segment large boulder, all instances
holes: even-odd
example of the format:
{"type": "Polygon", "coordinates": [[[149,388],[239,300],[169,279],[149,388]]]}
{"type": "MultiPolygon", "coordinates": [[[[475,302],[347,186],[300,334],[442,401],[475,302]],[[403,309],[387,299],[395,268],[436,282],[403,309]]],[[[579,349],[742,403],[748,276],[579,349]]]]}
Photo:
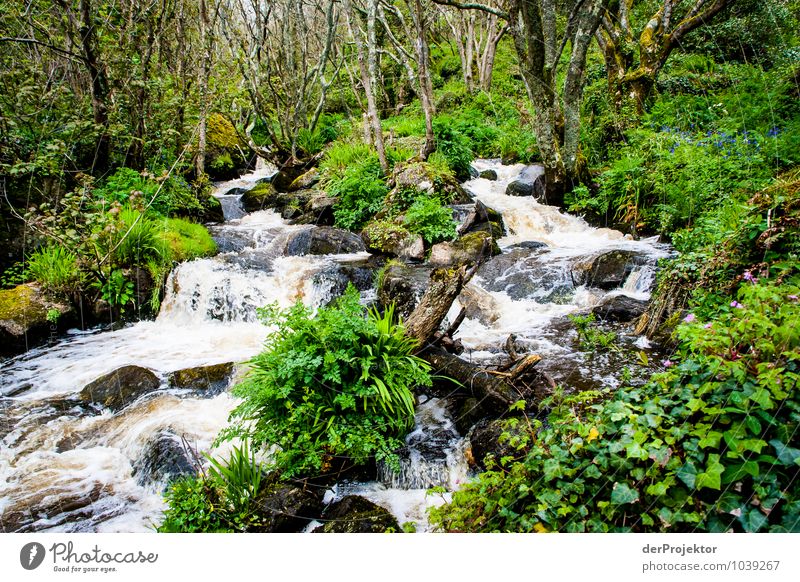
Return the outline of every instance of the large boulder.
{"type": "Polygon", "coordinates": [[[376,220],[367,224],[360,234],[367,250],[373,253],[382,254],[399,258],[408,261],[420,261],[424,259],[424,242],[421,236],[410,233],[404,226],[385,220],[376,220]]]}
{"type": "Polygon", "coordinates": [[[464,310],[467,318],[478,321],[486,326],[492,326],[499,318],[501,314],[501,309],[494,297],[482,288],[472,284],[468,284],[462,290],[458,298],[459,303],[464,310]]]}
{"type": "Polygon", "coordinates": [[[157,390],[161,384],[159,379],[150,369],[132,365],[128,365],[117,369],[96,379],[85,387],[80,393],[80,399],[84,402],[103,406],[114,411],[120,410],[144,394],[157,390]]]}
{"type": "Polygon", "coordinates": [[[301,230],[294,233],[287,239],[286,254],[292,256],[339,254],[346,254],[366,251],[365,246],[360,236],[343,229],[325,226],[301,230]]]}
{"type": "Polygon", "coordinates": [[[299,217],[292,219],[291,224],[302,224],[322,226],[333,226],[335,220],[334,209],[339,199],[328,195],[324,192],[318,191],[312,191],[309,195],[308,200],[302,209],[303,213],[299,217]]]}
{"type": "Polygon", "coordinates": [[[209,395],[218,394],[226,389],[233,371],[234,364],[230,362],[219,364],[182,369],[168,374],[168,382],[173,386],[179,388],[201,391],[205,392],[209,395]]]}
{"type": "Polygon", "coordinates": [[[380,273],[377,288],[377,295],[379,303],[384,306],[394,303],[397,314],[404,318],[410,314],[416,306],[420,295],[420,290],[413,277],[413,273],[411,268],[396,261],[389,261],[380,273]]]}
{"type": "Polygon", "coordinates": [[[340,500],[329,505],[323,513],[321,520],[325,524],[314,529],[312,533],[376,533],[397,532],[401,531],[399,524],[392,514],[382,507],[362,497],[354,495],[349,495],[340,500]]]}
{"type": "Polygon", "coordinates": [[[0,355],[11,355],[23,352],[36,345],[44,342],[51,336],[63,331],[74,319],[74,312],[70,304],[49,298],[36,284],[25,284],[6,290],[0,290],[0,355]]]}
{"type": "Polygon", "coordinates": [[[463,264],[473,265],[479,262],[483,257],[491,254],[493,238],[490,233],[480,231],[467,234],[453,242],[438,243],[431,248],[429,263],[434,266],[450,266],[463,264]]]}
{"type": "Polygon", "coordinates": [[[321,497],[315,488],[305,488],[288,483],[277,482],[267,485],[255,500],[253,511],[258,517],[257,521],[259,525],[252,527],[250,531],[260,533],[294,533],[302,531],[309,523],[320,515],[323,506],[321,497]]]}
{"type": "Polygon", "coordinates": [[[572,275],[576,285],[584,285],[608,290],[622,286],[627,278],[636,266],[642,264],[646,259],[639,251],[617,249],[593,256],[585,257],[573,264],[572,275]]]}
{"type": "Polygon", "coordinates": [[[649,301],[638,299],[624,295],[614,295],[607,298],[592,309],[592,313],[600,319],[603,320],[625,322],[630,322],[642,315],[645,311],[649,301]]]}
{"type": "Polygon", "coordinates": [[[496,241],[501,238],[506,234],[506,228],[501,213],[487,206],[480,201],[476,201],[470,212],[468,212],[459,228],[459,235],[480,231],[489,232],[495,240],[493,247],[493,255],[500,254],[499,248],[497,248],[496,241]]]}
{"type": "Polygon", "coordinates": [[[271,179],[271,183],[276,191],[284,193],[289,192],[294,182],[306,172],[305,166],[288,166],[283,168],[273,175],[271,179]]]}
{"type": "Polygon", "coordinates": [[[195,469],[185,449],[176,435],[167,429],[159,432],[148,440],[144,447],[141,455],[133,464],[133,473],[141,487],[153,483],[161,483],[165,489],[170,482],[182,477],[195,474],[195,469]]]}
{"type": "Polygon", "coordinates": [[[525,167],[517,178],[513,181],[509,183],[506,189],[506,194],[510,196],[533,196],[540,200],[545,196],[545,184],[544,167],[540,165],[531,165],[525,167]]]}
{"type": "Polygon", "coordinates": [[[487,169],[479,172],[479,177],[485,179],[492,181],[496,181],[498,178],[497,172],[493,169],[487,169]]]}

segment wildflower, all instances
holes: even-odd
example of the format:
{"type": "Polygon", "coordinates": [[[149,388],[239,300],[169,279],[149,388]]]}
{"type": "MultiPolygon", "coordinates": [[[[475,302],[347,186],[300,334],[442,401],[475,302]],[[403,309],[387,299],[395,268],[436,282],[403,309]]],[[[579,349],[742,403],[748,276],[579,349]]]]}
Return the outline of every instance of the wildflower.
{"type": "Polygon", "coordinates": [[[730,307],[738,309],[740,309],[744,307],[742,304],[735,300],[730,303],[730,307]]]}
{"type": "Polygon", "coordinates": [[[705,329],[709,329],[711,328],[713,324],[710,321],[703,326],[705,329]]]}
{"type": "Polygon", "coordinates": [[[696,318],[694,314],[690,313],[686,315],[683,320],[684,322],[689,323],[693,322],[695,319],[696,318]]]}
{"type": "Polygon", "coordinates": [[[771,127],[767,133],[768,137],[775,137],[780,133],[780,129],[776,126],[771,127]]]}
{"type": "Polygon", "coordinates": [[[757,282],[758,279],[752,275],[752,274],[749,270],[744,272],[743,277],[744,280],[753,283],[757,282]]]}
{"type": "Polygon", "coordinates": [[[668,368],[674,365],[674,364],[675,363],[668,359],[666,359],[661,362],[664,367],[667,368],[668,368]]]}
{"type": "Polygon", "coordinates": [[[797,301],[798,299],[798,295],[794,295],[788,295],[787,298],[793,301],[797,301]]]}

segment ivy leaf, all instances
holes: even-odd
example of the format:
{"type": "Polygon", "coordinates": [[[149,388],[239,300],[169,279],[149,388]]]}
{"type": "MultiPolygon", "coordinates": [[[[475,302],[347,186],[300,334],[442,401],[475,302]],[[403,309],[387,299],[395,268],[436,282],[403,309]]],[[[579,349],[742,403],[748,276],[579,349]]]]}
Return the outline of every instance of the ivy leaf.
{"type": "Polygon", "coordinates": [[[696,486],[697,489],[707,488],[719,490],[721,487],[721,476],[725,470],[725,468],[719,461],[719,455],[713,455],[709,455],[707,466],[705,471],[697,475],[696,486]]]}
{"type": "Polygon", "coordinates": [[[637,490],[632,488],[625,483],[616,482],[613,487],[610,502],[617,505],[636,503],[639,499],[639,495],[637,490]]]}
{"type": "Polygon", "coordinates": [[[788,466],[795,465],[800,466],[800,449],[792,448],[784,444],[779,439],[774,439],[769,442],[775,449],[778,461],[782,464],[788,466]]]}
{"type": "Polygon", "coordinates": [[[740,522],[747,533],[755,533],[759,531],[768,524],[768,518],[756,508],[751,508],[743,511],[739,518],[740,522]]]}
{"type": "Polygon", "coordinates": [[[676,473],[678,477],[682,481],[691,489],[695,488],[698,472],[694,464],[690,461],[687,461],[676,473]]]}

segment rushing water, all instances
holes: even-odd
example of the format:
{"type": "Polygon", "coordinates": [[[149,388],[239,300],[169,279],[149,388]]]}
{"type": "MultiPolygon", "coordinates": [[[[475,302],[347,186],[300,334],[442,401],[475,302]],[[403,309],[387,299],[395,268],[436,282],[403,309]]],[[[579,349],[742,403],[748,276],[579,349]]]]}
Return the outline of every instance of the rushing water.
{"type": "MultiPolygon", "coordinates": [[[[175,370],[204,365],[244,361],[258,352],[269,330],[257,321],[257,308],[273,301],[284,307],[300,300],[312,307],[323,305],[343,290],[347,280],[342,268],[363,261],[366,255],[286,256],[287,240],[309,226],[290,226],[271,210],[245,214],[239,202],[243,191],[269,176],[272,170],[260,166],[254,173],[216,187],[227,221],[210,227],[221,251],[216,257],[180,264],[170,275],[159,317],[114,331],[75,332],[54,345],[32,350],[4,364],[0,372],[0,528],[23,531],[150,531],[161,515],[164,481],[157,475],[148,477],[145,468],[152,443],[181,436],[198,451],[207,451],[236,402],[226,392],[210,394],[168,386],[167,375],[175,370]],[[162,380],[162,389],[144,396],[120,411],[98,410],[76,398],[87,382],[128,363],[152,369],[162,380]]],[[[604,370],[586,369],[559,323],[568,314],[584,310],[619,293],[641,299],[648,298],[656,260],[669,250],[653,240],[633,241],[610,229],[594,229],[580,219],[528,198],[505,196],[506,185],[518,175],[523,166],[503,166],[494,161],[477,160],[477,169],[495,168],[499,180],[474,179],[465,185],[479,200],[502,213],[509,234],[499,241],[503,253],[484,266],[453,307],[452,317],[468,302],[474,309],[458,331],[470,357],[491,360],[511,333],[547,360],[562,362],[602,379],[604,370]],[[634,265],[622,284],[604,291],[576,282],[576,273],[594,257],[613,250],[630,251],[634,265]]],[[[406,439],[399,473],[381,466],[377,483],[340,483],[326,495],[330,501],[355,492],[391,510],[401,523],[413,521],[426,530],[425,508],[444,502],[448,495],[426,496],[426,488],[439,485],[451,490],[468,478],[464,439],[459,435],[445,402],[432,397],[418,406],[415,429],[406,439]]],[[[365,301],[374,295],[366,288],[365,301]]]]}

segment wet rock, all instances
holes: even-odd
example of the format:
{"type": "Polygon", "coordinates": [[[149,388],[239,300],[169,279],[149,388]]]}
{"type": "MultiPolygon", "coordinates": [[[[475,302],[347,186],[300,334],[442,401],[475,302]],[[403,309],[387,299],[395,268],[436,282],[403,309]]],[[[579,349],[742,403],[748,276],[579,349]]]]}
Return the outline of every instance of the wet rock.
{"type": "Polygon", "coordinates": [[[14,532],[23,533],[37,531],[46,527],[54,527],[69,523],[79,522],[93,517],[95,512],[93,505],[105,495],[110,494],[110,486],[94,482],[91,489],[78,491],[59,490],[55,487],[44,487],[39,491],[33,491],[18,502],[6,506],[0,516],[0,531],[8,533],[14,532]],[[39,527],[35,526],[40,522],[46,523],[39,527]]]}
{"type": "Polygon", "coordinates": [[[434,266],[448,266],[464,264],[473,265],[480,261],[485,256],[491,253],[493,238],[488,232],[477,231],[467,234],[453,242],[438,243],[431,248],[429,263],[434,266]]]}
{"type": "Polygon", "coordinates": [[[424,242],[421,236],[410,233],[405,227],[388,221],[383,220],[370,222],[361,232],[361,236],[368,251],[395,257],[408,261],[420,261],[424,259],[424,242]]]}
{"type": "Polygon", "coordinates": [[[272,178],[270,182],[276,191],[283,193],[289,192],[294,181],[305,173],[304,167],[300,166],[291,167],[291,166],[282,169],[272,176],[272,178]]]}
{"type": "Polygon", "coordinates": [[[508,248],[513,249],[518,248],[532,250],[537,250],[547,248],[547,244],[542,242],[534,241],[525,241],[518,243],[511,246],[508,248]]]}
{"type": "Polygon", "coordinates": [[[339,198],[329,196],[323,192],[313,194],[303,208],[303,214],[291,221],[292,224],[310,224],[320,226],[331,226],[335,223],[334,209],[339,198]]]}
{"type": "MultiPolygon", "coordinates": [[[[489,232],[492,236],[494,240],[493,246],[496,247],[496,241],[501,238],[506,234],[506,228],[501,214],[495,210],[484,205],[481,201],[477,201],[474,205],[471,212],[465,217],[459,230],[459,234],[467,234],[471,232],[489,232]]],[[[493,255],[500,254],[499,248],[493,249],[493,255]]]]}
{"type": "Polygon", "coordinates": [[[407,266],[392,260],[386,265],[379,279],[377,289],[378,300],[381,305],[387,306],[394,302],[396,313],[402,317],[408,316],[416,306],[419,294],[412,278],[412,270],[407,266]]]}
{"type": "Polygon", "coordinates": [[[601,304],[596,306],[592,309],[592,313],[599,318],[604,320],[624,322],[630,322],[642,315],[647,307],[649,301],[637,299],[624,295],[616,295],[605,299],[601,304]]]}
{"type": "Polygon", "coordinates": [[[170,431],[161,431],[148,440],[140,457],[133,463],[133,473],[140,485],[145,486],[151,483],[162,483],[165,489],[170,482],[184,476],[194,475],[196,471],[185,449],[176,435],[170,431]]]}
{"type": "Polygon", "coordinates": [[[314,529],[312,533],[384,533],[388,531],[400,532],[401,528],[392,514],[382,507],[360,496],[349,495],[338,501],[333,503],[326,508],[321,519],[326,523],[314,529]]]}
{"type": "MultiPolygon", "coordinates": [[[[477,398],[469,397],[462,401],[455,415],[456,428],[462,434],[467,434],[473,426],[485,418],[485,409],[481,407],[481,403],[477,398]]],[[[470,447],[470,455],[473,454],[470,447]]]]}
{"type": "Polygon", "coordinates": [[[524,168],[517,179],[509,183],[506,189],[506,194],[510,196],[532,196],[538,199],[542,199],[545,194],[545,185],[544,168],[540,165],[531,165],[524,168]]]}
{"type": "Polygon", "coordinates": [[[206,158],[205,169],[212,180],[225,180],[235,178],[247,165],[247,160],[243,153],[249,150],[248,146],[242,140],[231,121],[221,114],[214,113],[208,116],[206,138],[206,158]]]}
{"type": "Polygon", "coordinates": [[[69,304],[49,298],[37,285],[29,283],[6,290],[0,290],[0,355],[11,355],[23,352],[36,345],[43,343],[52,335],[64,330],[74,319],[74,311],[69,304]]]}
{"type": "Polygon", "coordinates": [[[469,283],[461,292],[458,299],[459,303],[465,310],[467,318],[478,321],[486,326],[492,326],[499,318],[501,313],[499,305],[492,295],[480,288],[469,283]]]}
{"type": "Polygon", "coordinates": [[[495,420],[483,419],[476,424],[468,436],[470,444],[471,456],[478,468],[484,471],[487,467],[485,458],[491,454],[498,463],[503,456],[517,457],[522,454],[509,444],[509,440],[504,438],[502,443],[500,436],[505,432],[523,432],[522,428],[511,428],[506,425],[504,420],[500,419],[495,420]]]}
{"type": "Polygon", "coordinates": [[[321,496],[310,488],[305,489],[301,487],[286,483],[276,483],[267,486],[254,502],[253,512],[258,516],[260,525],[253,527],[250,531],[260,533],[293,533],[302,531],[306,525],[320,515],[323,506],[321,496]]]}
{"type": "Polygon", "coordinates": [[[310,188],[319,182],[320,178],[320,173],[316,168],[312,168],[299,176],[292,181],[288,188],[289,193],[310,188]]]}
{"type": "Polygon", "coordinates": [[[287,242],[286,254],[292,256],[339,254],[346,254],[366,251],[362,238],[348,231],[332,227],[316,227],[292,233],[287,242]]]}
{"type": "Polygon", "coordinates": [[[230,362],[212,365],[182,369],[168,374],[168,382],[174,387],[209,392],[209,395],[218,394],[226,389],[233,371],[234,364],[230,362]]]}
{"type": "Polygon", "coordinates": [[[560,264],[552,264],[544,260],[540,250],[517,247],[491,259],[481,266],[477,274],[484,283],[484,288],[489,291],[503,291],[514,300],[535,299],[540,302],[551,302],[562,303],[568,301],[574,292],[574,285],[569,271],[560,264]]]}
{"type": "Polygon", "coordinates": [[[242,194],[241,203],[244,209],[248,212],[253,212],[265,209],[278,208],[282,203],[285,198],[285,196],[275,190],[271,183],[267,182],[258,184],[251,189],[246,191],[242,194]]]}
{"type": "Polygon", "coordinates": [[[575,263],[572,269],[573,278],[578,285],[582,284],[607,290],[620,287],[637,265],[642,264],[644,258],[637,251],[629,250],[612,250],[599,255],[586,258],[575,263]]]}
{"type": "Polygon", "coordinates": [[[160,379],[150,370],[139,366],[129,365],[117,369],[95,380],[86,386],[80,393],[80,399],[85,402],[99,405],[116,411],[123,408],[144,394],[157,390],[160,385],[160,379]]]}
{"type": "Polygon", "coordinates": [[[479,177],[485,179],[492,181],[496,181],[498,179],[497,172],[492,169],[487,169],[480,172],[479,177]]]}

